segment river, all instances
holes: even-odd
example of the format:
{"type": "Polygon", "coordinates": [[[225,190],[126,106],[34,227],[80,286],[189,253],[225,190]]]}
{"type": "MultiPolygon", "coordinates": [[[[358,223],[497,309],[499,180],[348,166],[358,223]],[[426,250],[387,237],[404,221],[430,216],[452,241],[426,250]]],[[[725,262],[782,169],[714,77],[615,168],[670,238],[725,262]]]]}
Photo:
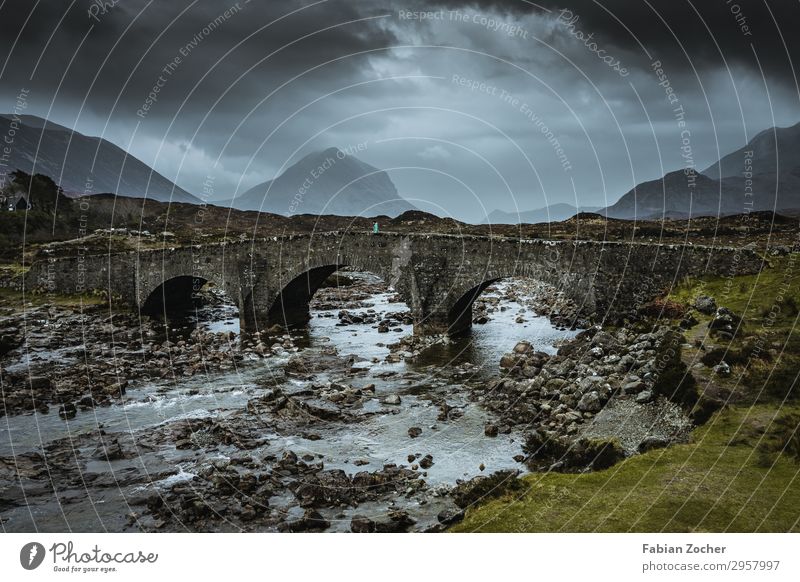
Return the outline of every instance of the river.
{"type": "MultiPolygon", "coordinates": [[[[288,360],[298,356],[313,361],[317,353],[353,354],[363,373],[347,381],[354,389],[374,383],[374,398],[367,398],[354,417],[344,420],[337,418],[302,424],[296,433],[286,431],[286,422],[258,417],[262,443],[246,452],[253,459],[275,459],[291,450],[300,458],[323,464],[326,470],[340,469],[350,475],[360,471],[377,471],[388,465],[417,466],[422,457],[429,454],[434,463],[423,471],[428,494],[386,496],[350,507],[322,508],[323,515],[331,522],[328,531],[348,531],[353,514],[381,516],[389,509],[402,508],[417,522],[413,529],[423,530],[435,524],[437,513],[453,503],[440,494],[461,480],[503,469],[525,470],[514,458],[521,453],[522,435],[515,429],[491,438],[484,435],[484,427],[493,421],[490,413],[471,397],[467,386],[497,375],[499,358],[521,340],[528,340],[539,349],[553,354],[559,342],[575,336],[575,331],[555,329],[546,317],[536,316],[524,301],[505,299],[509,287],[520,283],[507,280],[487,290],[482,299],[494,300],[488,323],[474,326],[468,335],[430,347],[412,361],[386,361],[391,343],[411,333],[413,328],[398,321],[388,333],[380,333],[374,323],[340,325],[339,309],[315,309],[306,328],[289,332],[286,352],[215,375],[146,383],[129,389],[124,404],[98,407],[65,421],[53,412],[15,415],[1,419],[0,456],[10,457],[38,450],[62,438],[80,442],[83,434],[87,439],[98,430],[137,442],[187,419],[214,419],[239,418],[250,402],[270,390],[302,394],[310,380],[285,374],[288,360]],[[399,396],[398,404],[386,405],[389,395],[399,396]],[[443,402],[451,413],[442,421],[443,402]],[[409,428],[420,433],[412,437],[409,428]]],[[[63,493],[67,502],[32,494],[28,505],[0,511],[6,531],[31,531],[35,527],[42,531],[129,530],[129,500],[147,491],[168,489],[181,482],[192,482],[202,466],[219,461],[227,462],[238,453],[235,447],[215,444],[191,455],[167,441],[147,444],[131,458],[114,460],[96,459],[78,463],[79,470],[88,474],[142,473],[135,478],[123,478],[119,486],[95,487],[96,476],[79,493],[69,486],[63,493]]],[[[183,337],[196,324],[210,331],[239,333],[238,319],[231,305],[198,312],[194,318],[170,322],[173,337],[183,337]]],[[[391,301],[392,293],[388,289],[371,295],[362,306],[346,310],[357,316],[406,312],[406,304],[391,301]]],[[[303,514],[292,494],[283,490],[269,500],[270,511],[284,512],[287,519],[303,514]]],[[[313,372],[313,384],[322,385],[343,381],[339,370],[313,372]]],[[[356,281],[374,283],[371,274],[349,273],[356,281]]],[[[222,517],[216,530],[237,530],[222,517]]]]}

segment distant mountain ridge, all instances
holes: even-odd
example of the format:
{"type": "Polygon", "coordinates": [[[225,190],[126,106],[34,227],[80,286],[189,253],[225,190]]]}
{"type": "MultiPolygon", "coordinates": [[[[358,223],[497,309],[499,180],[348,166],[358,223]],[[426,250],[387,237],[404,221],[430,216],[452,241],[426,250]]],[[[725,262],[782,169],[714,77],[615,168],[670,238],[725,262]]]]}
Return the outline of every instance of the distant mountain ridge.
{"type": "Polygon", "coordinates": [[[186,202],[199,204],[200,200],[116,145],[102,138],[88,136],[35,116],[25,115],[16,117],[6,114],[0,116],[0,135],[12,136],[8,156],[0,170],[0,174],[4,175],[19,169],[30,174],[37,173],[49,176],[61,186],[66,193],[72,196],[109,193],[137,198],[147,198],[159,201],[186,202]]]}
{"type": "Polygon", "coordinates": [[[726,155],[701,173],[697,173],[692,181],[682,170],[671,172],[659,179],[641,183],[625,194],[614,204],[599,211],[609,217],[626,219],[681,218],[696,216],[719,216],[759,211],[784,211],[800,209],[800,123],[786,128],[770,128],[759,133],[744,146],[726,155]]]}
{"type": "Polygon", "coordinates": [[[255,186],[234,199],[213,203],[222,206],[230,206],[242,210],[258,210],[288,216],[298,214],[326,214],[350,216],[365,216],[386,215],[394,217],[416,208],[402,198],[386,172],[378,169],[337,148],[329,148],[308,154],[274,179],[255,186]]]}
{"type": "Polygon", "coordinates": [[[570,218],[580,212],[597,212],[602,207],[594,206],[586,206],[576,207],[570,204],[564,203],[557,203],[542,208],[531,210],[515,212],[508,212],[497,209],[491,212],[484,221],[484,224],[535,224],[549,222],[559,222],[570,218]]]}

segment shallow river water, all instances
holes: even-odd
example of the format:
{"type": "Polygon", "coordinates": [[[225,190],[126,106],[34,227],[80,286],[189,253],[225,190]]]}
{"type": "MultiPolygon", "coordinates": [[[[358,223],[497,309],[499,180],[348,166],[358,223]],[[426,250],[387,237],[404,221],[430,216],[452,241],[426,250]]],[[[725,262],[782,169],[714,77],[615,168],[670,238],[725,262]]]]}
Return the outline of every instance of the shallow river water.
{"type": "MultiPolygon", "coordinates": [[[[307,434],[264,434],[269,443],[251,452],[256,456],[280,455],[290,449],[299,456],[310,455],[324,463],[325,469],[341,469],[350,474],[381,469],[386,464],[408,465],[409,455],[432,455],[434,462],[424,477],[430,487],[455,485],[456,481],[504,469],[525,469],[512,458],[521,453],[521,434],[515,431],[487,439],[483,428],[492,419],[479,402],[470,401],[463,382],[478,382],[497,374],[499,358],[521,340],[530,340],[537,349],[553,353],[558,342],[574,336],[576,332],[555,329],[546,317],[540,317],[516,301],[503,301],[487,323],[475,326],[467,336],[428,348],[415,362],[385,362],[390,351],[387,345],[412,332],[411,325],[399,325],[400,330],[379,334],[374,324],[339,325],[338,310],[313,312],[307,328],[291,332],[298,351],[267,358],[209,378],[197,377],[152,383],[128,389],[126,403],[88,410],[65,422],[54,412],[17,415],[0,419],[0,457],[37,450],[50,441],[102,428],[106,433],[142,433],[184,418],[221,417],[244,408],[249,400],[276,386],[288,392],[305,382],[283,375],[288,357],[334,346],[340,355],[354,354],[370,371],[352,382],[353,387],[374,383],[377,397],[364,404],[363,417],[356,423],[320,420],[310,441],[307,434]],[[437,420],[442,400],[464,414],[444,423],[437,420]],[[390,408],[381,403],[381,397],[394,393],[400,396],[401,404],[390,408]],[[417,438],[409,437],[410,426],[422,429],[417,438]],[[525,323],[514,322],[522,314],[525,323]]],[[[147,454],[158,458],[157,466],[173,473],[165,479],[71,501],[67,516],[57,503],[44,503],[32,509],[17,508],[5,516],[4,530],[30,530],[33,514],[39,529],[63,530],[66,521],[72,531],[120,528],[125,507],[120,498],[149,487],[168,487],[177,481],[191,479],[198,462],[227,457],[232,452],[217,446],[202,459],[188,459],[185,453],[168,446],[147,454]]],[[[447,502],[434,499],[421,503],[400,496],[387,505],[407,510],[418,521],[417,530],[436,523],[436,514],[447,502]]],[[[363,504],[356,510],[322,510],[334,530],[348,530],[351,514],[386,513],[387,502],[363,504]]],[[[371,309],[379,313],[407,311],[405,304],[389,302],[389,293],[378,293],[368,300],[370,307],[347,310],[356,315],[371,309]]],[[[213,331],[238,331],[238,320],[231,309],[211,322],[197,323],[213,331]]],[[[289,515],[303,513],[287,495],[270,500],[271,507],[284,506],[289,515]]],[[[84,470],[102,472],[116,469],[104,460],[84,470]]],[[[327,383],[337,378],[324,372],[315,374],[315,382],[327,383]]],[[[485,293],[503,295],[505,282],[485,293]]],[[[129,460],[115,468],[128,467],[129,460]]]]}

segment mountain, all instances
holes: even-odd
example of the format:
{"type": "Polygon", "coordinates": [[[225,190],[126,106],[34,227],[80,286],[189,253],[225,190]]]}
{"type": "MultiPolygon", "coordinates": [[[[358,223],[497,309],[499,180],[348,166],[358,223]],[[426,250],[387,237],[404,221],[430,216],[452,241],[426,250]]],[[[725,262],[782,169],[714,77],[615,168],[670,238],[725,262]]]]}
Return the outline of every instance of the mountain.
{"type": "Polygon", "coordinates": [[[601,210],[600,213],[614,218],[633,219],[684,218],[702,216],[719,216],[758,211],[795,211],[800,209],[800,122],[792,127],[768,129],[758,134],[745,146],[727,155],[701,173],[696,174],[693,188],[689,188],[689,179],[682,170],[669,173],[660,179],[641,183],[625,194],[613,205],[601,210]]]}
{"type": "Polygon", "coordinates": [[[548,222],[557,222],[565,220],[580,212],[596,212],[601,207],[589,206],[576,207],[566,203],[557,203],[539,209],[516,212],[507,212],[496,209],[490,213],[484,223],[491,224],[536,224],[548,222]]]}
{"type": "Polygon", "coordinates": [[[12,140],[7,154],[0,158],[0,176],[18,169],[30,174],[38,173],[47,175],[59,184],[68,195],[108,193],[138,198],[146,198],[162,201],[201,203],[199,199],[179,187],[144,163],[107,140],[87,136],[46,120],[33,116],[0,115],[0,135],[7,136],[12,140]],[[92,176],[91,187],[87,189],[87,179],[92,176]]]}
{"type": "Polygon", "coordinates": [[[276,178],[258,185],[231,200],[214,203],[221,206],[230,206],[242,210],[257,210],[284,215],[309,214],[326,214],[350,216],[371,216],[382,215],[397,216],[406,211],[415,209],[412,205],[400,197],[388,174],[335,147],[309,154],[287,169],[276,178]]]}
{"type": "Polygon", "coordinates": [[[774,128],[765,130],[756,135],[747,145],[725,156],[702,172],[707,176],[716,179],[741,176],[745,168],[745,160],[746,152],[753,152],[749,164],[753,173],[767,175],[775,175],[779,166],[781,174],[800,167],[800,123],[786,128],[774,128]]]}

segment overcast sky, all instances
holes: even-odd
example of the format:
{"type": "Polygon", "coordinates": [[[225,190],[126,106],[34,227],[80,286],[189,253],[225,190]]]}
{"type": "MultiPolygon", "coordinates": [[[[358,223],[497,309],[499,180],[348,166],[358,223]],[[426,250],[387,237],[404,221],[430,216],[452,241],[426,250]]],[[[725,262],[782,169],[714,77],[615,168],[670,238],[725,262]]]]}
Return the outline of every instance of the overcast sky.
{"type": "Polygon", "coordinates": [[[766,128],[800,122],[800,94],[792,63],[800,63],[796,28],[800,18],[800,2],[753,0],[651,0],[440,2],[395,1],[165,0],[101,0],[0,0],[0,109],[11,111],[19,91],[29,90],[28,112],[115,142],[192,193],[201,194],[208,176],[213,176],[215,197],[228,198],[272,177],[306,153],[327,147],[359,148],[358,158],[388,171],[401,193],[419,207],[461,219],[479,220],[492,209],[527,210],[558,202],[598,206],[610,205],[635,184],[694,163],[700,171],[766,128]],[[677,108],[682,108],[686,127],[679,127],[677,108]]]}

